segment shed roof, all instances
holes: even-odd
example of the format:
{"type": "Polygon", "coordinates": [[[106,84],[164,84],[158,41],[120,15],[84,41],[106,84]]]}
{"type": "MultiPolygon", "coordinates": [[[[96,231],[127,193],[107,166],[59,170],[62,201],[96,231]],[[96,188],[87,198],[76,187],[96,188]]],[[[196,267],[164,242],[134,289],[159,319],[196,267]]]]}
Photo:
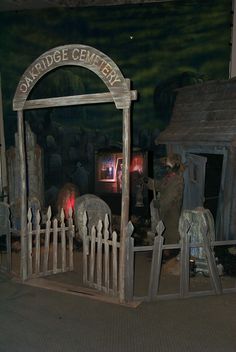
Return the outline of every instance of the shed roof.
{"type": "Polygon", "coordinates": [[[200,144],[204,143],[209,144],[223,144],[227,145],[232,143],[236,138],[236,79],[220,81],[211,81],[191,86],[184,87],[178,90],[177,96],[169,126],[160,134],[156,140],[156,144],[179,143],[184,144],[188,143],[200,144]]]}

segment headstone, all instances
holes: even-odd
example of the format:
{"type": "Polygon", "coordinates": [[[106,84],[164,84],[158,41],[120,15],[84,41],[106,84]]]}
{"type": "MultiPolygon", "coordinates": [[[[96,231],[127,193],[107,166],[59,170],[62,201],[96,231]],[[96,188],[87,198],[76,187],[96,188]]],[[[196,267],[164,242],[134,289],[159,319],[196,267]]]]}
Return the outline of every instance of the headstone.
{"type": "Polygon", "coordinates": [[[91,230],[92,226],[97,226],[99,219],[100,221],[101,219],[104,224],[105,215],[107,214],[109,218],[110,224],[110,228],[111,226],[111,211],[108,205],[100,198],[94,195],[90,194],[86,194],[82,196],[77,198],[75,204],[75,224],[77,228],[78,233],[77,235],[80,239],[82,236],[83,220],[83,216],[86,211],[87,215],[88,221],[87,225],[89,230],[91,230]]]}
{"type": "MultiPolygon", "coordinates": [[[[31,130],[29,125],[26,121],[26,150],[28,183],[28,197],[29,201],[34,198],[38,199],[41,205],[44,203],[43,175],[42,158],[42,150],[36,142],[36,138],[34,134],[31,130]]],[[[10,147],[7,151],[6,155],[7,159],[8,178],[9,188],[9,203],[11,208],[11,212],[13,215],[12,220],[12,224],[13,228],[19,228],[20,216],[20,200],[21,196],[20,179],[20,168],[18,146],[18,136],[19,135],[15,134],[15,147],[10,147]]]]}
{"type": "Polygon", "coordinates": [[[9,205],[5,203],[1,202],[0,203],[0,253],[7,253],[6,263],[2,256],[1,254],[0,259],[0,268],[5,268],[8,270],[10,270],[11,241],[10,236],[10,218],[9,205]]]}
{"type": "Polygon", "coordinates": [[[10,222],[9,218],[10,216],[9,207],[6,203],[0,202],[0,237],[4,235],[9,235],[10,233],[10,222]]]}
{"type": "Polygon", "coordinates": [[[75,171],[72,175],[72,179],[73,183],[75,183],[79,190],[79,193],[82,195],[88,193],[89,189],[89,174],[87,170],[82,166],[80,162],[79,161],[76,165],[76,169],[75,171]]]}
{"type": "MultiPolygon", "coordinates": [[[[202,243],[206,242],[210,244],[212,240],[215,241],[215,235],[214,220],[211,212],[207,209],[200,207],[193,210],[184,210],[182,214],[183,218],[188,220],[189,224],[191,225],[188,231],[189,240],[191,244],[198,243],[202,243]],[[204,226],[206,226],[208,230],[206,234],[204,232],[204,226]]],[[[190,250],[190,254],[193,259],[194,257],[195,265],[195,270],[194,268],[195,274],[199,272],[207,276],[208,276],[209,272],[209,268],[206,253],[203,246],[201,247],[192,247],[190,250]]]]}

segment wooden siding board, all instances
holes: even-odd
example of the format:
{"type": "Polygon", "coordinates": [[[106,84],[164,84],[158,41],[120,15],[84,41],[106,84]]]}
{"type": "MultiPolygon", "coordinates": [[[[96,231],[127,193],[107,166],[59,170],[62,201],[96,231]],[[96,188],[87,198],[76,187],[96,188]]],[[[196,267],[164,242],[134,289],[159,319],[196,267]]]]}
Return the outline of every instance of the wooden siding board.
{"type": "Polygon", "coordinates": [[[197,142],[205,142],[209,141],[217,143],[222,142],[231,142],[235,139],[236,129],[236,79],[225,81],[213,81],[191,86],[180,88],[178,92],[170,124],[165,131],[160,134],[156,141],[157,144],[161,143],[178,142],[188,141],[197,142]]]}

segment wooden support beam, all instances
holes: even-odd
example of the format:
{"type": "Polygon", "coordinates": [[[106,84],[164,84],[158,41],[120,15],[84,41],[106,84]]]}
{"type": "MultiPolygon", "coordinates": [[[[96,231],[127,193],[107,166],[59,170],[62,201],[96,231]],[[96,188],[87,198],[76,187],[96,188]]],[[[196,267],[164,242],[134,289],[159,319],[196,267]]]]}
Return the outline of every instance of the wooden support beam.
{"type": "Polygon", "coordinates": [[[20,210],[21,228],[20,232],[21,236],[21,277],[24,282],[28,276],[27,267],[27,259],[28,261],[27,252],[28,254],[27,247],[27,201],[26,178],[26,160],[25,147],[24,132],[24,128],[23,111],[18,111],[18,147],[19,157],[20,169],[21,189],[20,210]]]}
{"type": "MultiPolygon", "coordinates": [[[[102,103],[107,103],[114,102],[113,95],[109,92],[105,92],[107,93],[98,93],[81,95],[67,96],[50,98],[31,100],[26,101],[24,106],[24,110],[37,109],[43,108],[68,106],[79,105],[95,104],[102,103]]],[[[137,98],[137,91],[133,90],[131,91],[130,92],[130,99],[132,100],[136,100],[137,98]]]]}
{"type": "MultiPolygon", "coordinates": [[[[125,301],[125,279],[126,271],[125,273],[126,255],[126,228],[128,224],[129,218],[129,209],[130,187],[130,147],[131,132],[130,119],[130,107],[123,110],[123,149],[122,153],[123,157],[122,174],[122,193],[121,216],[120,241],[119,266],[119,285],[120,301],[123,302],[125,301]]],[[[130,85],[130,82],[127,78],[127,85],[130,85]]]]}
{"type": "Polygon", "coordinates": [[[3,196],[3,201],[7,201],[7,195],[6,195],[8,183],[7,185],[7,176],[6,157],[5,143],[4,128],[3,109],[2,98],[1,81],[1,77],[0,80],[0,196],[4,195],[3,196]]]}

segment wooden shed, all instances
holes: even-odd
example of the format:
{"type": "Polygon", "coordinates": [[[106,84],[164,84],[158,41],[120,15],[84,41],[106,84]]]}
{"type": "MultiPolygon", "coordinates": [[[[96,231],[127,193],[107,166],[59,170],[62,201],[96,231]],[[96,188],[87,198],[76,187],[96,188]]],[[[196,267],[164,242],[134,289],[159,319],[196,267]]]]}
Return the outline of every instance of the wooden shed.
{"type": "Polygon", "coordinates": [[[199,206],[203,206],[211,211],[215,219],[216,237],[219,240],[236,239],[236,189],[235,185],[236,179],[236,79],[220,81],[211,81],[196,85],[181,88],[178,92],[171,119],[169,126],[162,132],[156,141],[157,144],[166,144],[168,152],[172,152],[180,154],[186,165],[184,176],[185,185],[183,199],[183,209],[193,209],[199,206]]]}

